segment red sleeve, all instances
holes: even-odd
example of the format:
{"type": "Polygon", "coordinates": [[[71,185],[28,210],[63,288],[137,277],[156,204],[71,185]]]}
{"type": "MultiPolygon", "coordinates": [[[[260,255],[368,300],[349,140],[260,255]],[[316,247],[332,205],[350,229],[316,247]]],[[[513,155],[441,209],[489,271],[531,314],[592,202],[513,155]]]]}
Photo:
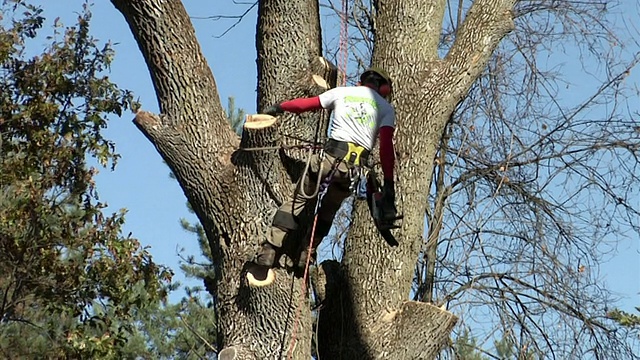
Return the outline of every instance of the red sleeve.
{"type": "Polygon", "coordinates": [[[380,157],[384,179],[387,180],[394,180],[393,174],[395,159],[395,153],[394,149],[393,138],[394,128],[389,126],[384,126],[379,129],[380,152],[380,157]]]}
{"type": "Polygon", "coordinates": [[[300,98],[288,101],[282,102],[280,105],[283,110],[289,112],[296,113],[300,113],[308,111],[323,109],[322,108],[319,97],[317,95],[316,97],[306,98],[300,98]]]}

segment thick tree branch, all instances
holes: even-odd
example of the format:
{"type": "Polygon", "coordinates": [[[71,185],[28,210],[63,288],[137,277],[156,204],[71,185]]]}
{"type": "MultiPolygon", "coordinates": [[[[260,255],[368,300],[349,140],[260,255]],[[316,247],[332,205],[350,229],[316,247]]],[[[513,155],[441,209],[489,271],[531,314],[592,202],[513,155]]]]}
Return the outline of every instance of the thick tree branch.
{"type": "MultiPolygon", "coordinates": [[[[318,58],[321,54],[320,29],[317,0],[282,1],[278,0],[265,0],[259,2],[258,17],[258,28],[263,30],[257,32],[256,42],[257,56],[258,90],[257,107],[259,111],[272,104],[298,97],[311,96],[308,79],[312,74],[323,75],[316,73],[318,58]]],[[[319,128],[318,124],[321,120],[317,114],[311,113],[296,115],[284,115],[280,124],[280,132],[285,136],[300,138],[310,141],[315,139],[319,128]]],[[[294,153],[287,153],[297,159],[300,154],[294,153]]],[[[289,143],[297,143],[293,140],[289,139],[289,143]]]]}
{"type": "Polygon", "coordinates": [[[248,115],[244,127],[243,134],[240,146],[241,152],[245,152],[249,158],[242,162],[249,165],[251,171],[242,176],[249,181],[257,179],[262,182],[265,187],[270,188],[274,185],[277,186],[280,182],[281,166],[281,162],[278,155],[281,144],[276,124],[277,118],[267,115],[248,115]]]}
{"type": "Polygon", "coordinates": [[[381,340],[391,339],[388,352],[383,351],[384,358],[395,359],[435,359],[449,339],[450,334],[457,321],[457,317],[444,309],[427,303],[408,301],[403,304],[400,311],[396,314],[392,313],[385,317],[381,318],[380,329],[392,329],[393,333],[382,330],[381,340]],[[389,327],[386,323],[393,317],[393,326],[389,327]]]}
{"type": "Polygon", "coordinates": [[[270,285],[261,287],[250,286],[244,276],[237,296],[234,300],[238,307],[237,309],[242,315],[235,318],[243,320],[244,324],[234,324],[242,327],[244,331],[235,333],[232,337],[228,338],[224,350],[220,353],[229,355],[228,359],[275,359],[286,358],[288,352],[292,351],[293,359],[301,359],[308,355],[311,344],[311,319],[308,311],[309,305],[307,296],[301,297],[299,279],[293,279],[291,275],[281,269],[274,270],[276,281],[270,285]],[[231,357],[232,353],[245,353],[250,350],[254,357],[231,357]],[[266,346],[255,346],[257,342],[270,345],[266,346]],[[299,306],[301,311],[295,312],[299,306]]]}
{"type": "MultiPolygon", "coordinates": [[[[397,113],[396,149],[399,153],[396,188],[400,210],[404,212],[402,227],[394,233],[400,240],[400,247],[391,249],[381,240],[371,223],[366,205],[356,202],[354,222],[345,246],[344,261],[347,294],[360,300],[343,305],[343,309],[354,312],[345,317],[359,319],[358,329],[350,332],[354,346],[359,345],[371,354],[381,354],[387,351],[376,336],[363,336],[363,331],[376,325],[381,313],[400,311],[409,295],[415,273],[413,265],[423,247],[424,217],[424,206],[433,174],[433,162],[439,142],[451,113],[481,72],[498,43],[512,27],[511,10],[514,1],[486,0],[475,2],[464,28],[460,30],[461,38],[445,60],[440,60],[437,51],[446,1],[376,1],[376,27],[386,31],[377,34],[372,64],[384,67],[392,77],[404,79],[394,84],[394,103],[397,113]]],[[[433,328],[432,338],[446,339],[450,328],[433,328]]]]}
{"type": "Polygon", "coordinates": [[[162,116],[159,120],[169,125],[178,126],[180,136],[184,137],[184,145],[190,147],[190,152],[195,147],[204,147],[218,153],[230,153],[230,149],[236,145],[237,137],[229,125],[220,102],[214,78],[202,53],[189,17],[181,2],[176,0],[167,1],[153,0],[111,0],[117,9],[123,14],[134,36],[145,59],[153,82],[162,116]]]}
{"type": "MultiPolygon", "coordinates": [[[[157,116],[141,111],[136,117],[135,123],[153,144],[172,170],[201,222],[211,242],[217,244],[220,235],[228,235],[220,228],[232,229],[233,220],[219,217],[219,211],[231,205],[217,198],[218,193],[223,190],[222,184],[230,179],[224,178],[229,171],[231,153],[237,146],[238,140],[227,121],[219,101],[213,76],[202,54],[192,26],[181,1],[137,0],[128,1],[112,0],[117,9],[123,14],[143,54],[153,82],[162,114],[157,116]]],[[[216,259],[221,257],[220,249],[213,247],[212,252],[216,259]]]]}
{"type": "Polygon", "coordinates": [[[317,57],[313,58],[310,67],[311,73],[319,76],[324,79],[327,85],[327,88],[332,88],[337,85],[338,71],[337,67],[332,63],[323,57],[318,55],[317,57]]]}
{"type": "Polygon", "coordinates": [[[260,360],[248,346],[232,346],[226,348],[219,352],[217,359],[222,360],[260,360]]]}
{"type": "MultiPolygon", "coordinates": [[[[282,186],[288,193],[290,184],[287,180],[283,186],[283,171],[277,150],[248,152],[238,149],[238,138],[229,125],[219,101],[214,78],[202,54],[186,11],[179,0],[112,0],[113,4],[123,13],[143,53],[155,87],[162,114],[157,116],[141,111],[136,118],[136,124],[156,147],[175,175],[205,230],[209,243],[215,268],[215,279],[209,283],[219,309],[218,327],[220,358],[276,358],[280,349],[277,345],[285,339],[291,320],[286,310],[296,308],[289,304],[291,283],[287,279],[286,272],[270,291],[281,290],[268,303],[248,304],[265,289],[251,289],[241,284],[246,281],[241,271],[255,253],[258,244],[264,241],[270,222],[270,218],[282,197],[282,186]],[[256,321],[263,320],[267,322],[273,313],[278,313],[279,318],[272,323],[275,329],[269,329],[270,346],[262,349],[265,353],[255,349],[255,344],[266,337],[264,333],[256,333],[256,321]]],[[[279,143],[276,126],[254,126],[250,124],[241,142],[243,147],[277,147],[279,143]]],[[[310,341],[309,326],[301,326],[300,341],[310,341]]],[[[301,322],[309,323],[308,313],[304,313],[301,322]]],[[[308,352],[309,347],[298,346],[308,352]]]]}
{"type": "Polygon", "coordinates": [[[448,82],[451,86],[450,92],[453,98],[459,101],[466,96],[472,84],[486,67],[491,56],[504,36],[514,28],[513,13],[514,0],[482,0],[474,2],[467,14],[466,18],[457,34],[456,39],[451,49],[445,58],[445,65],[441,77],[453,80],[448,82]]]}
{"type": "MultiPolygon", "coordinates": [[[[149,140],[153,144],[157,146],[161,146],[164,148],[166,143],[171,145],[166,146],[166,151],[173,151],[171,150],[181,148],[184,144],[175,144],[176,141],[182,141],[179,132],[173,127],[166,125],[165,119],[161,116],[145,111],[139,111],[134,119],[134,123],[138,128],[149,140]]],[[[172,156],[179,156],[176,154],[172,156]]]]}

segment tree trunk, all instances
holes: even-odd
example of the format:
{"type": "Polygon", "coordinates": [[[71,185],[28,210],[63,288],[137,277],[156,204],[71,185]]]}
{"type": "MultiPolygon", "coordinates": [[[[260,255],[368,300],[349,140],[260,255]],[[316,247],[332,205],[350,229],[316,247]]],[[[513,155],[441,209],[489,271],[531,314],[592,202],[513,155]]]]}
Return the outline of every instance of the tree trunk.
{"type": "Polygon", "coordinates": [[[373,64],[386,69],[394,81],[394,103],[397,113],[396,151],[398,155],[397,190],[400,209],[404,214],[403,226],[394,234],[401,240],[398,248],[391,249],[377,234],[363,202],[356,203],[353,224],[345,244],[344,257],[341,268],[343,283],[335,287],[327,294],[327,298],[341,298],[345,301],[326,303],[320,314],[320,329],[327,329],[318,335],[321,342],[321,357],[334,359],[365,358],[408,359],[433,359],[439,352],[455,323],[455,317],[430,304],[408,302],[415,271],[415,264],[423,247],[424,214],[438,144],[450,115],[483,69],[500,40],[513,27],[512,10],[515,1],[501,0],[482,0],[474,2],[450,52],[444,59],[439,59],[437,51],[446,0],[423,1],[376,1],[376,34],[373,64]],[[347,324],[322,326],[323,321],[333,322],[336,318],[346,319],[347,324]],[[422,324],[425,328],[412,327],[416,324],[422,324]],[[331,344],[347,344],[337,348],[331,344]],[[433,318],[439,321],[430,327],[433,318]],[[345,329],[336,333],[336,328],[345,329]]]}
{"type": "MultiPolygon", "coordinates": [[[[248,286],[246,269],[268,231],[276,207],[292,192],[303,153],[270,149],[251,151],[255,147],[277,148],[289,135],[314,140],[326,125],[326,112],[294,118],[283,116],[272,126],[256,126],[245,130],[240,140],[227,123],[213,76],[201,52],[190,20],[180,0],[111,0],[126,19],[146,60],[160,104],[161,115],[139,112],[134,121],[169,165],[205,230],[212,250],[216,276],[212,290],[219,313],[218,330],[219,359],[311,359],[312,328],[308,297],[302,295],[302,281],[283,270],[275,270],[275,283],[265,287],[248,286]]],[[[437,50],[445,0],[377,0],[375,64],[386,68],[395,80],[395,103],[397,108],[398,198],[406,219],[397,234],[402,245],[391,250],[375,231],[364,203],[356,203],[354,221],[347,241],[343,264],[327,263],[315,274],[324,285],[318,332],[321,358],[338,358],[432,359],[446,342],[457,318],[437,306],[409,301],[415,262],[422,247],[423,220],[436,146],[450,114],[483,69],[500,39],[511,29],[513,0],[476,0],[447,58],[439,60],[437,50]]],[[[335,86],[337,73],[334,66],[321,58],[318,1],[260,0],[257,42],[258,62],[258,108],[293,97],[318,95],[318,75],[330,86],[335,86]]],[[[302,219],[302,229],[310,219],[302,219]]]]}

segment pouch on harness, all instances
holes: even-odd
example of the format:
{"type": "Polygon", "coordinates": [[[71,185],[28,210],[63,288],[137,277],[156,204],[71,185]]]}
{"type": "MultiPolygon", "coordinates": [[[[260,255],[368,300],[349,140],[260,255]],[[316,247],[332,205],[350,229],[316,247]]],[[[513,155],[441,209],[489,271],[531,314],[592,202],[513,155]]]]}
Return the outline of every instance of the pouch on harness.
{"type": "Polygon", "coordinates": [[[328,139],[324,146],[324,151],[328,154],[338,159],[341,159],[350,165],[357,166],[367,166],[369,156],[370,152],[365,148],[354,143],[350,142],[340,141],[332,139],[328,139]]]}

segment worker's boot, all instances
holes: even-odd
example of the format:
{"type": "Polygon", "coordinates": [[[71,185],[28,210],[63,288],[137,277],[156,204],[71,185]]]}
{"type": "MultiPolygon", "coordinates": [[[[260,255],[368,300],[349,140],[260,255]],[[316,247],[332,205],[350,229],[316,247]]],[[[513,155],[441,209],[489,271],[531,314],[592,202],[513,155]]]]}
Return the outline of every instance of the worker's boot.
{"type": "Polygon", "coordinates": [[[272,268],[275,261],[276,255],[276,251],[275,247],[271,244],[265,241],[262,245],[254,262],[259,265],[265,267],[272,268]]]}

